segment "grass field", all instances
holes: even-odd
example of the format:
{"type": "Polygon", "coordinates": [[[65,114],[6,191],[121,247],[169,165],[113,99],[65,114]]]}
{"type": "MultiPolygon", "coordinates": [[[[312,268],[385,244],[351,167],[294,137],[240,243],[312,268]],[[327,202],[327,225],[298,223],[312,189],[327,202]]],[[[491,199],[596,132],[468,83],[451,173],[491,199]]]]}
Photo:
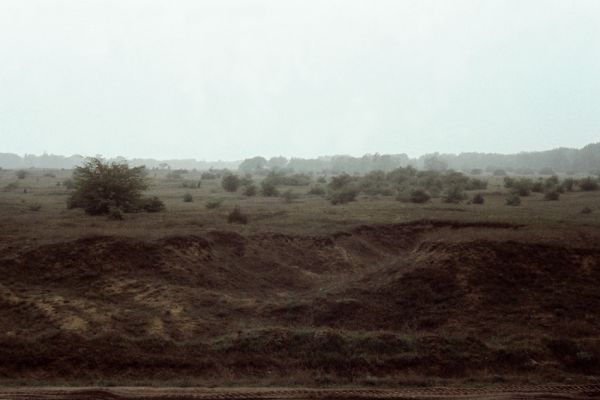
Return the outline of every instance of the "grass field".
{"type": "Polygon", "coordinates": [[[7,383],[230,385],[378,385],[516,382],[597,382],[600,362],[600,191],[562,193],[558,201],[546,201],[540,192],[523,198],[520,206],[505,206],[507,192],[500,177],[488,177],[488,188],[467,194],[484,193],[485,204],[445,204],[439,197],[423,204],[399,202],[392,196],[359,196],[356,202],[334,206],[323,197],[306,195],[310,186],[280,187],[280,191],[291,190],[299,196],[288,203],[280,197],[247,196],[222,190],[220,179],[201,180],[200,172],[191,172],[182,179],[167,179],[165,171],[150,172],[148,195],[157,196],[167,205],[163,213],[128,213],[122,222],[67,209],[68,190],[62,183],[71,176],[71,171],[28,170],[25,179],[17,179],[14,171],[0,170],[0,189],[16,182],[18,186],[0,191],[0,378],[7,383]],[[250,218],[247,224],[227,224],[227,215],[237,206],[250,218]],[[200,182],[200,188],[183,188],[183,182],[200,182]],[[223,200],[218,208],[208,209],[207,202],[223,200]],[[193,201],[183,202],[184,194],[191,193],[193,201]]]}

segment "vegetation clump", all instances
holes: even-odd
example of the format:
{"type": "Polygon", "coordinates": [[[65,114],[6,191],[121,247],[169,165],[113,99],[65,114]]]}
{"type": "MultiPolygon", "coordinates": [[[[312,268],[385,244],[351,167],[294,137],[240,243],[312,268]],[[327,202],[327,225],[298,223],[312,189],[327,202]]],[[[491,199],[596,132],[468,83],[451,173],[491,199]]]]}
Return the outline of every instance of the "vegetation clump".
{"type": "Polygon", "coordinates": [[[355,201],[358,194],[358,190],[352,187],[345,187],[338,190],[333,191],[329,194],[328,199],[330,203],[334,205],[345,204],[350,202],[355,201]]]}
{"type": "Polygon", "coordinates": [[[593,191],[598,190],[599,186],[600,186],[598,182],[595,178],[589,177],[585,177],[587,178],[579,179],[578,184],[579,188],[583,191],[593,191]]]}
{"type": "Polygon", "coordinates": [[[560,197],[559,191],[556,189],[555,189],[547,191],[544,195],[544,199],[548,201],[555,201],[559,200],[559,195],[560,197]]]}
{"type": "Polygon", "coordinates": [[[276,186],[271,180],[265,179],[261,182],[261,192],[262,196],[267,197],[275,197],[279,195],[279,192],[276,186]]]}
{"type": "Polygon", "coordinates": [[[325,188],[319,185],[314,185],[316,186],[311,187],[309,191],[306,193],[309,195],[321,196],[321,197],[325,196],[326,192],[325,188]]]}
{"type": "Polygon", "coordinates": [[[240,186],[241,182],[240,178],[236,175],[232,174],[228,174],[222,178],[222,188],[228,192],[236,192],[240,186]]]}
{"type": "Polygon", "coordinates": [[[298,198],[298,195],[293,192],[290,190],[286,190],[281,196],[284,202],[289,203],[291,203],[293,200],[298,198]]]}
{"type": "Polygon", "coordinates": [[[243,194],[248,197],[251,197],[256,196],[258,190],[256,185],[252,183],[250,183],[244,187],[243,194]]]}
{"type": "Polygon", "coordinates": [[[247,224],[248,222],[248,216],[241,212],[241,210],[237,207],[235,207],[228,215],[227,219],[228,223],[232,223],[247,224]]]}
{"type": "Polygon", "coordinates": [[[418,188],[411,191],[409,195],[409,201],[415,203],[425,203],[429,201],[431,197],[428,192],[423,189],[418,188]]]}
{"type": "Polygon", "coordinates": [[[476,204],[479,205],[484,204],[485,201],[483,195],[480,193],[478,193],[473,196],[472,201],[471,199],[472,204],[476,204]]]}
{"type": "Polygon", "coordinates": [[[189,193],[185,193],[183,197],[183,201],[189,203],[189,202],[193,202],[193,196],[189,193]]]}
{"type": "Polygon", "coordinates": [[[506,205],[511,206],[519,206],[521,203],[521,198],[516,194],[511,194],[506,200],[506,205]]]}
{"type": "Polygon", "coordinates": [[[206,208],[209,209],[216,209],[220,207],[222,203],[222,200],[220,199],[216,200],[214,200],[208,201],[205,205],[206,208]]]}
{"type": "Polygon", "coordinates": [[[449,188],[445,193],[442,199],[444,203],[451,203],[456,204],[461,202],[467,198],[467,197],[463,190],[459,186],[456,186],[449,188]]]}
{"type": "Polygon", "coordinates": [[[96,215],[108,214],[114,209],[118,209],[124,212],[134,212],[143,209],[144,202],[141,196],[142,191],[146,189],[145,179],[145,170],[143,166],[131,168],[125,163],[113,162],[109,163],[97,158],[91,158],[80,167],[76,167],[73,173],[73,185],[74,191],[68,199],[68,208],[82,208],[87,214],[96,215]]]}

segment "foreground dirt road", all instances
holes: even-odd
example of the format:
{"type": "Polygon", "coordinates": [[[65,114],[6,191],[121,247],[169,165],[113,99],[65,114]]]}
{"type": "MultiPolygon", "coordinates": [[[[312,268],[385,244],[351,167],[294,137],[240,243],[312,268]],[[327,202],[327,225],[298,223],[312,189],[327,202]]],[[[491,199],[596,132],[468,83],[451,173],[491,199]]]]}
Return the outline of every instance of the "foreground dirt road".
{"type": "Polygon", "coordinates": [[[594,385],[548,385],[538,386],[516,385],[475,388],[463,387],[404,388],[398,389],[301,389],[279,388],[217,388],[213,389],[195,388],[168,388],[122,387],[101,388],[95,387],[68,388],[64,387],[56,388],[41,387],[33,388],[6,387],[0,388],[0,400],[29,399],[35,400],[58,399],[98,400],[111,399],[183,400],[192,399],[213,400],[242,399],[246,400],[259,399],[452,399],[600,399],[600,384],[594,385]]]}

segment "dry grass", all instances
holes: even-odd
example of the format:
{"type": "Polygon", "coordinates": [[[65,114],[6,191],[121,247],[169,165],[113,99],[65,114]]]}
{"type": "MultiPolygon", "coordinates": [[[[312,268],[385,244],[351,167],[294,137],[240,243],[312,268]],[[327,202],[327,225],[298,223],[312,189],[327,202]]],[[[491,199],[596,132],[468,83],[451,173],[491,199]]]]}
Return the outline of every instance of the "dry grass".
{"type": "MultiPolygon", "coordinates": [[[[438,198],[426,204],[401,203],[390,196],[360,196],[356,202],[335,206],[320,197],[306,195],[309,187],[287,187],[300,197],[291,202],[224,192],[218,180],[203,181],[200,188],[183,187],[180,181],[151,176],[148,194],[164,200],[166,212],[127,214],[124,221],[111,221],[66,208],[68,190],[55,184],[69,177],[69,171],[51,171],[56,177],[44,176],[48,171],[32,170],[16,190],[0,191],[0,304],[1,356],[11,361],[0,365],[0,376],[57,382],[63,379],[83,379],[87,382],[139,382],[149,378],[155,382],[298,384],[351,384],[396,385],[406,381],[475,380],[486,383],[489,379],[559,381],[569,377],[580,381],[600,371],[600,334],[597,323],[600,300],[596,286],[600,284],[600,192],[567,192],[557,201],[544,201],[542,193],[523,198],[521,207],[505,207],[506,193],[499,178],[492,178],[482,205],[445,204],[438,198]],[[237,205],[249,218],[248,224],[227,224],[227,216],[237,205]],[[223,199],[219,208],[206,209],[206,202],[223,199]],[[192,193],[195,202],[182,202],[185,192],[192,193]],[[31,211],[29,204],[41,204],[40,211],[31,211]],[[587,206],[593,213],[580,213],[587,206]]],[[[17,180],[13,171],[0,171],[0,188],[17,180]]],[[[190,173],[184,179],[199,182],[201,173],[190,173]]]]}

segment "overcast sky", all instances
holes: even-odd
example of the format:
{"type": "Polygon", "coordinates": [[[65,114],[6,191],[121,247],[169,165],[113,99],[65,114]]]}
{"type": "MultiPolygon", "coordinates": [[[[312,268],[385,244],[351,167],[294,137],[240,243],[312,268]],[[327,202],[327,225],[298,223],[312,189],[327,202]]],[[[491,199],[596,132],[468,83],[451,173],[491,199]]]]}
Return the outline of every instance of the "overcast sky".
{"type": "Polygon", "coordinates": [[[309,157],[328,154],[405,153],[414,156],[429,152],[512,152],[547,149],[560,146],[577,147],[600,140],[600,0],[472,0],[407,1],[393,0],[214,0],[206,1],[184,0],[0,0],[0,152],[72,154],[159,158],[240,159],[259,154],[309,157]]]}

